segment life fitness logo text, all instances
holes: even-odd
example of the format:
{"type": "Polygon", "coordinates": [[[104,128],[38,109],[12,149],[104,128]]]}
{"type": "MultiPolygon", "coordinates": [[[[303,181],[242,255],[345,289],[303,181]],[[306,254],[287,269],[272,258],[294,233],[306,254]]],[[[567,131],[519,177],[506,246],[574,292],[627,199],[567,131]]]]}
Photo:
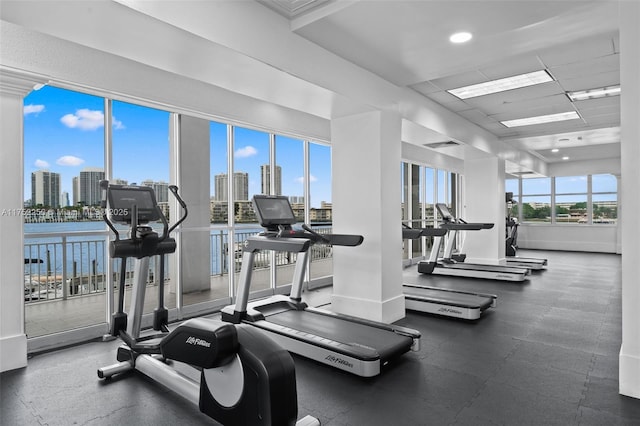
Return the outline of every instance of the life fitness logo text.
{"type": "Polygon", "coordinates": [[[191,336],[187,338],[186,343],[191,345],[198,346],[207,347],[207,348],[211,347],[211,343],[205,340],[191,336]]]}
{"type": "Polygon", "coordinates": [[[338,364],[346,366],[350,368],[353,368],[353,364],[344,359],[332,355],[328,355],[325,359],[325,360],[335,364],[338,364]]]}

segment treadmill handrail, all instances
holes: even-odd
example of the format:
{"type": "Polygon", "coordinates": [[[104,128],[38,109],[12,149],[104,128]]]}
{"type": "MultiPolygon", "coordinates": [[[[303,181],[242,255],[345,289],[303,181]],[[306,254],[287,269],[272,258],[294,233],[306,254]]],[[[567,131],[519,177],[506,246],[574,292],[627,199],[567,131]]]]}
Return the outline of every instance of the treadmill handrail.
{"type": "Polygon", "coordinates": [[[248,252],[254,252],[264,250],[270,250],[288,252],[304,252],[308,251],[312,244],[312,241],[308,239],[298,238],[286,238],[264,235],[255,235],[247,238],[244,244],[243,251],[248,252]]]}
{"type": "Polygon", "coordinates": [[[493,226],[493,224],[485,223],[461,223],[449,222],[445,222],[440,225],[440,227],[449,230],[474,230],[491,229],[493,226]]]}

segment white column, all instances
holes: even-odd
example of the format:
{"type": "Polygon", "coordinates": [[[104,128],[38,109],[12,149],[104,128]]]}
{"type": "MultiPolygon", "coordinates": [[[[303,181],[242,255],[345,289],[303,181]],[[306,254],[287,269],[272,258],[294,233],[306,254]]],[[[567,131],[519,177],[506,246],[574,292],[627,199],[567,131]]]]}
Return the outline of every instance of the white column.
{"type": "Polygon", "coordinates": [[[21,212],[24,207],[23,202],[24,181],[23,120],[23,98],[33,89],[34,85],[45,82],[12,71],[5,68],[0,68],[0,181],[3,187],[0,199],[0,372],[27,366],[27,338],[24,327],[25,318],[24,303],[24,256],[23,252],[24,234],[23,217],[21,212]]]}
{"type": "Polygon", "coordinates": [[[463,210],[457,214],[467,222],[495,223],[491,230],[469,231],[464,231],[464,240],[463,249],[467,257],[467,262],[474,263],[487,263],[494,264],[503,261],[505,257],[505,216],[506,212],[505,199],[505,161],[496,157],[478,154],[477,150],[466,147],[464,169],[464,191],[463,210]]]}
{"type": "Polygon", "coordinates": [[[640,305],[640,261],[640,222],[636,219],[640,208],[640,200],[638,189],[640,185],[640,123],[640,52],[637,47],[640,36],[640,2],[623,1],[619,3],[620,13],[620,38],[621,116],[621,166],[622,230],[622,344],[619,356],[619,390],[621,394],[640,399],[640,313],[638,309],[640,305]]]}
{"type": "Polygon", "coordinates": [[[333,231],[337,233],[360,234],[364,236],[363,245],[356,247],[333,247],[334,278],[332,302],[332,309],[338,312],[387,323],[403,318],[405,313],[402,279],[401,197],[400,178],[401,148],[401,119],[395,112],[377,111],[335,119],[331,122],[333,187],[332,192],[333,216],[333,231]]]}
{"type": "MultiPolygon", "coordinates": [[[[188,216],[181,226],[178,237],[178,256],[174,256],[171,265],[171,291],[178,291],[178,298],[180,302],[182,293],[206,290],[210,289],[211,273],[210,268],[210,152],[209,121],[184,115],[172,115],[170,127],[171,143],[171,183],[177,185],[181,196],[187,205],[188,216]]],[[[175,222],[179,216],[173,213],[181,211],[177,203],[172,203],[172,211],[171,223],[175,222]]]]}

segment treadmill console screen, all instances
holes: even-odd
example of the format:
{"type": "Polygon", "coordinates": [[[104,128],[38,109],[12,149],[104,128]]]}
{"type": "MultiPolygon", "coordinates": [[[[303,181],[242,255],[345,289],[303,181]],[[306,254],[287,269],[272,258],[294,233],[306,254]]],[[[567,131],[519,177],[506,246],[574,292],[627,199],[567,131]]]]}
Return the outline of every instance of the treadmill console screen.
{"type": "Polygon", "coordinates": [[[132,221],[132,206],[136,204],[138,211],[138,221],[142,223],[147,222],[160,220],[154,190],[150,187],[126,186],[111,185],[108,190],[108,213],[112,221],[128,223],[132,221]]]}
{"type": "Polygon", "coordinates": [[[266,228],[272,228],[278,225],[292,225],[297,222],[293,210],[286,196],[254,195],[253,200],[254,209],[260,225],[266,228]]]}

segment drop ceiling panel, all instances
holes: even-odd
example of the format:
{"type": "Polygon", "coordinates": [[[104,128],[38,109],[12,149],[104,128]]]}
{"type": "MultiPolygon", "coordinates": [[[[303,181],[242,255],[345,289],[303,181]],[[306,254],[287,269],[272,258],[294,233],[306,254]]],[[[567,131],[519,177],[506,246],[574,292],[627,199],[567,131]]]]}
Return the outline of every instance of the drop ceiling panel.
{"type": "Polygon", "coordinates": [[[564,78],[560,83],[566,91],[578,91],[610,86],[617,85],[620,83],[620,74],[618,69],[614,71],[604,72],[597,74],[592,74],[571,78],[564,78]]]}
{"type": "Polygon", "coordinates": [[[498,104],[485,105],[481,108],[486,114],[494,116],[501,114],[511,114],[519,116],[521,118],[541,115],[545,115],[544,111],[554,110],[569,111],[574,109],[566,95],[562,93],[543,97],[529,98],[522,98],[520,101],[506,102],[498,104]]]}
{"type": "Polygon", "coordinates": [[[594,37],[586,39],[581,39],[573,43],[556,46],[538,52],[539,58],[549,67],[555,67],[584,61],[596,57],[611,55],[619,50],[615,47],[613,35],[594,37]]]}
{"type": "Polygon", "coordinates": [[[549,68],[552,74],[557,80],[559,80],[583,77],[584,76],[595,75],[619,70],[619,55],[612,55],[596,57],[578,62],[549,68]]]}
{"type": "Polygon", "coordinates": [[[544,64],[534,55],[529,55],[527,56],[520,56],[512,58],[508,61],[501,62],[490,66],[481,68],[479,71],[488,78],[486,80],[493,80],[541,70],[545,68],[544,64]]]}

